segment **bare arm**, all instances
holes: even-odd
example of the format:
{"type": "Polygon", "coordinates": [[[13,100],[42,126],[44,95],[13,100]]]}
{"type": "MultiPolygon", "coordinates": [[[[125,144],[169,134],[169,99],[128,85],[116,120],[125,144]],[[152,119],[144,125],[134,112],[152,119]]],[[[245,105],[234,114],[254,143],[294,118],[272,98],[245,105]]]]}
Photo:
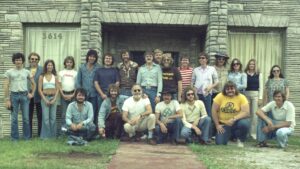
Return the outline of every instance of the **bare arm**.
{"type": "Polygon", "coordinates": [[[102,90],[99,84],[98,85],[98,81],[94,81],[94,85],[98,93],[102,98],[103,99],[107,98],[106,97],[106,96],[102,90]]]}
{"type": "Polygon", "coordinates": [[[238,120],[250,117],[250,115],[249,104],[246,104],[241,106],[241,110],[239,114],[234,117],[235,120],[238,120]]]}
{"type": "Polygon", "coordinates": [[[9,109],[11,108],[11,103],[9,93],[9,83],[10,85],[9,80],[8,78],[5,78],[4,83],[4,96],[6,103],[6,108],[9,109]]]}
{"type": "Polygon", "coordinates": [[[32,88],[32,92],[30,93],[28,93],[28,97],[29,99],[33,98],[35,90],[36,90],[36,83],[35,85],[34,79],[35,78],[31,77],[29,79],[31,83],[32,88]]]}

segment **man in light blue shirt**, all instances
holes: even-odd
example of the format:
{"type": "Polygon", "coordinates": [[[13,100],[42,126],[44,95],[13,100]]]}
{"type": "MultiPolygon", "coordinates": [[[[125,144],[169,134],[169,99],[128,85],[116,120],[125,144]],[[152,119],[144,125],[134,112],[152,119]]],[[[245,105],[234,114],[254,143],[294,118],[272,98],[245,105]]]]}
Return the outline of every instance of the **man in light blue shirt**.
{"type": "Polygon", "coordinates": [[[94,123],[93,122],[93,107],[91,103],[87,101],[86,100],[86,91],[82,88],[78,88],[75,93],[75,101],[69,104],[66,113],[66,124],[69,131],[67,134],[69,135],[78,136],[82,137],[87,140],[91,140],[94,135],[95,135],[96,127],[94,123]]]}
{"type": "Polygon", "coordinates": [[[160,65],[153,63],[153,53],[151,52],[146,52],[144,56],[145,58],[145,64],[139,68],[137,78],[137,85],[138,83],[141,87],[142,86],[144,93],[148,95],[149,98],[151,103],[151,107],[154,112],[155,109],[155,103],[156,105],[159,101],[160,103],[160,93],[162,90],[163,85],[162,80],[162,71],[160,65]]]}

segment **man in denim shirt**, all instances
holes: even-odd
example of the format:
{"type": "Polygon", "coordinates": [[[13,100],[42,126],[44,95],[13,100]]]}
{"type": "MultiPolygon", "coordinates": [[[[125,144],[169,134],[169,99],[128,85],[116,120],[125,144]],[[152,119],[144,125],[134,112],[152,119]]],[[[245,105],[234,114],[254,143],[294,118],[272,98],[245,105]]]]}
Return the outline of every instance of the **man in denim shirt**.
{"type": "Polygon", "coordinates": [[[123,123],[121,111],[122,111],[122,108],[124,101],[129,97],[124,95],[119,95],[119,87],[115,84],[110,84],[108,90],[108,98],[106,98],[103,102],[99,111],[98,119],[98,123],[99,131],[98,129],[99,134],[101,137],[114,138],[120,138],[123,130],[123,123]]]}
{"type": "Polygon", "coordinates": [[[93,122],[93,108],[91,103],[87,101],[86,100],[86,91],[82,88],[78,88],[75,93],[75,101],[69,104],[66,113],[66,124],[69,131],[68,134],[71,135],[83,137],[84,139],[89,140],[94,136],[96,128],[95,124],[93,122]]]}
{"type": "Polygon", "coordinates": [[[95,113],[98,112],[97,92],[96,91],[93,80],[97,69],[98,68],[101,66],[97,63],[98,57],[98,55],[96,51],[91,49],[92,50],[89,50],[86,56],[86,63],[82,64],[78,71],[76,84],[76,88],[83,88],[85,89],[87,93],[86,100],[90,102],[93,106],[93,109],[95,113]]]}

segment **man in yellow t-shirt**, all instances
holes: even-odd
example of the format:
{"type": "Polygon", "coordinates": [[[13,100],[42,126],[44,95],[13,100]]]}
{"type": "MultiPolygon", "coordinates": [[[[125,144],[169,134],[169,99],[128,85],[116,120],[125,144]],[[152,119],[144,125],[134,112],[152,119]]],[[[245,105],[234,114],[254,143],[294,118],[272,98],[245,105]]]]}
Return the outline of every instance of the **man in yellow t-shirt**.
{"type": "Polygon", "coordinates": [[[248,118],[250,114],[249,113],[249,105],[247,99],[244,95],[239,93],[234,82],[228,81],[225,85],[223,91],[217,95],[214,99],[212,109],[212,114],[213,118],[216,128],[217,132],[216,137],[216,143],[217,145],[221,144],[226,145],[231,135],[233,135],[238,138],[237,142],[239,147],[244,147],[243,143],[246,139],[250,126],[250,122],[248,118]]]}

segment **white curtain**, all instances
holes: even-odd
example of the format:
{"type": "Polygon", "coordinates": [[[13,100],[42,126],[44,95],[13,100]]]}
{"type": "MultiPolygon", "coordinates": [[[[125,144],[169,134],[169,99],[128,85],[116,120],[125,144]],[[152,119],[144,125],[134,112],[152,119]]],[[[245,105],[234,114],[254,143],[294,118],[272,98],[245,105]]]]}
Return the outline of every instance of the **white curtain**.
{"type": "Polygon", "coordinates": [[[283,39],[281,33],[277,32],[265,33],[259,33],[229,32],[228,42],[229,46],[228,45],[230,59],[236,58],[240,59],[243,65],[243,70],[248,62],[251,58],[257,59],[257,65],[260,71],[263,75],[263,82],[265,83],[269,74],[270,70],[273,65],[277,64],[281,66],[282,65],[283,43],[283,39]]]}
{"type": "Polygon", "coordinates": [[[56,70],[59,71],[64,68],[63,62],[65,57],[69,56],[73,56],[75,60],[76,68],[80,65],[81,54],[80,47],[81,49],[80,28],[78,27],[26,27],[25,46],[25,53],[27,57],[29,53],[34,52],[38,53],[41,57],[39,64],[42,65],[48,59],[54,59],[56,66],[56,70]]]}

